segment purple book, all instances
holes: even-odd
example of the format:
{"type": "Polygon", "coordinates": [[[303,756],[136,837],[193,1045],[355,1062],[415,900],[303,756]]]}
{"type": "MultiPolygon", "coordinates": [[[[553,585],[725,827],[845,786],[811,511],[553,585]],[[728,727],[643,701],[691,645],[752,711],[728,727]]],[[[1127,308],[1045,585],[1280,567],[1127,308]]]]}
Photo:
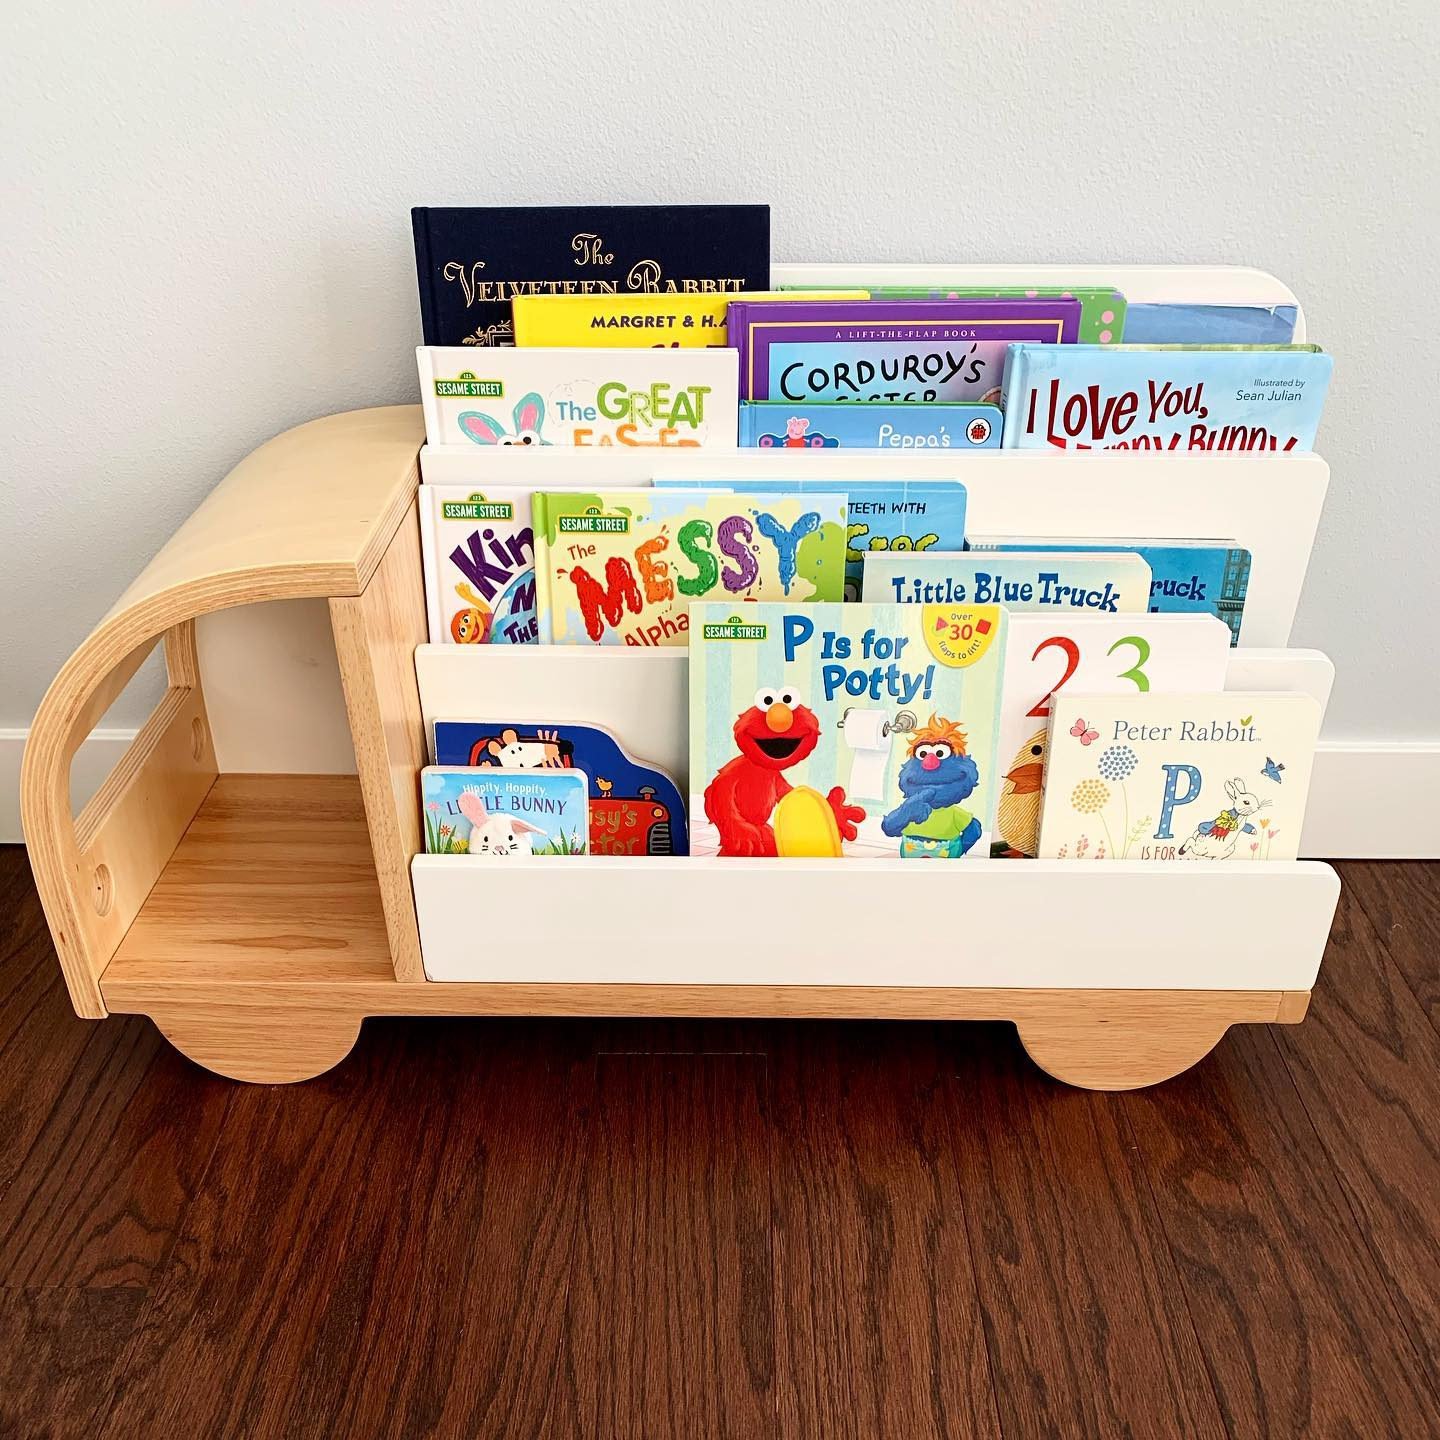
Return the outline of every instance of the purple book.
{"type": "Polygon", "coordinates": [[[1075,343],[1079,332],[1081,304],[1077,298],[813,302],[732,300],[727,311],[729,345],[740,351],[740,396],[744,400],[888,402],[923,401],[999,403],[1006,349],[1011,342],[1075,343]]]}

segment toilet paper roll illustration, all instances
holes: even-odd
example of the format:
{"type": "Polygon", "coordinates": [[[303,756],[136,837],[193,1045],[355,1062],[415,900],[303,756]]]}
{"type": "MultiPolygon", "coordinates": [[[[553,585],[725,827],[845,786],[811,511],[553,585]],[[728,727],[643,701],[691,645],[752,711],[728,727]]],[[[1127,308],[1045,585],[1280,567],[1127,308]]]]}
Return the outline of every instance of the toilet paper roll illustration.
{"type": "Polygon", "coordinates": [[[886,711],[852,708],[845,712],[840,725],[843,737],[853,754],[848,793],[853,798],[883,799],[885,795],[885,775],[889,760],[892,728],[886,711]]]}

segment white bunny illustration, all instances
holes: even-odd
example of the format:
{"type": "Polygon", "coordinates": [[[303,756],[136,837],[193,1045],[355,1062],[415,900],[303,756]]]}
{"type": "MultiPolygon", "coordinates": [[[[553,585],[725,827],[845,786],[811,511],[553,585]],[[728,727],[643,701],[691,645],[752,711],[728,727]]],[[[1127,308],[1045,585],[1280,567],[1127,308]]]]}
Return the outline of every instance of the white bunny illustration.
{"type": "Polygon", "coordinates": [[[1203,822],[1181,846],[1178,853],[1180,858],[1219,860],[1231,858],[1241,833],[1255,833],[1256,827],[1247,823],[1248,819],[1270,804],[1269,800],[1261,800],[1247,789],[1243,778],[1237,777],[1224,783],[1230,805],[1212,820],[1203,822]]]}

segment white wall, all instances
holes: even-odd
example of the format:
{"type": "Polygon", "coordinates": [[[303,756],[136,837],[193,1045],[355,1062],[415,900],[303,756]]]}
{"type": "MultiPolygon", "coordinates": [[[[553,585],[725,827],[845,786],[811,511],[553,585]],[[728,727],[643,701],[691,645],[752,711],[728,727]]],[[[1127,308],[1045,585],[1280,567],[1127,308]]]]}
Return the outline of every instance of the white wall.
{"type": "MultiPolygon", "coordinates": [[[[1438,484],[1435,128],[1440,9],[1430,0],[1387,4],[1383,24],[1365,7],[1152,0],[989,6],[730,1],[718,6],[554,3],[155,3],[12,4],[0,66],[4,194],[0,206],[4,419],[0,440],[0,728],[26,725],[52,673],[128,580],[224,472],[264,437],[319,413],[413,397],[418,317],[407,208],[412,204],[769,200],[777,259],[1200,261],[1256,264],[1285,278],[1305,301],[1312,336],[1338,356],[1321,442],[1335,481],[1294,639],[1330,650],[1340,669],[1328,733],[1341,739],[1440,740],[1440,683],[1434,658],[1438,484]]],[[[110,723],[138,721],[145,698],[123,697],[110,723]]]]}

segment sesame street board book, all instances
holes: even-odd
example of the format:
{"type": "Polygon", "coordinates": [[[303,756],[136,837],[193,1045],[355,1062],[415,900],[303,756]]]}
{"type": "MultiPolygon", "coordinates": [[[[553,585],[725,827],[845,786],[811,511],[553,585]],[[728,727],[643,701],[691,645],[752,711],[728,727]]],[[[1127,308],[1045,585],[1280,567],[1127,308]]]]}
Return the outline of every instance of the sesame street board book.
{"type": "Polygon", "coordinates": [[[771,303],[734,300],[728,310],[729,344],[740,352],[741,396],[747,400],[804,401],[930,401],[999,403],[1007,344],[1024,341],[1072,344],[1078,336],[1080,305],[1073,297],[1003,299],[771,303]]]}
{"type": "Polygon", "coordinates": [[[1201,693],[1223,690],[1230,651],[1230,631],[1213,615],[1110,615],[1018,613],[1011,615],[1004,667],[998,753],[1001,770],[991,852],[997,855],[1033,857],[1037,850],[1050,712],[1055,695],[1071,689],[1086,694],[1201,693]]]}
{"type": "Polygon", "coordinates": [[[963,483],[956,480],[842,480],[838,479],[674,480],[656,477],[656,488],[732,490],[741,494],[759,492],[808,494],[813,492],[844,491],[847,503],[847,529],[844,600],[861,599],[864,555],[872,551],[912,552],[929,550],[958,551],[964,546],[967,498],[963,483]]]}
{"type": "Polygon", "coordinates": [[[1140,555],[1152,569],[1148,609],[1153,613],[1191,613],[1212,614],[1224,621],[1231,631],[1232,643],[1238,645],[1252,565],[1252,553],[1232,540],[1110,539],[1079,542],[1066,539],[978,536],[968,539],[966,548],[973,551],[1071,551],[1076,553],[1130,551],[1140,555]]]}
{"type": "Polygon", "coordinates": [[[435,765],[421,769],[421,792],[426,854],[460,854],[499,859],[539,856],[582,855],[588,853],[587,777],[580,771],[480,768],[435,765]]]}
{"type": "Polygon", "coordinates": [[[674,780],[663,771],[632,759],[609,730],[595,724],[538,724],[511,720],[481,721],[436,719],[434,726],[433,752],[437,765],[534,770],[576,770],[588,777],[590,854],[600,855],[682,855],[689,852],[685,806],[674,780]]]}
{"type": "Polygon", "coordinates": [[[695,447],[703,445],[734,446],[738,423],[736,357],[723,349],[675,350],[576,348],[473,348],[420,346],[417,355],[427,440],[432,445],[695,447]]]}
{"type": "Polygon", "coordinates": [[[1038,610],[1069,614],[1089,610],[1104,614],[1147,611],[1152,576],[1148,564],[1137,554],[1126,552],[939,552],[907,553],[881,550],[864,555],[864,600],[877,603],[1001,604],[1013,610],[1038,610]]]}
{"type": "Polygon", "coordinates": [[[740,404],[739,443],[742,447],[765,449],[801,449],[866,448],[886,450],[968,450],[1001,448],[1003,415],[997,406],[975,403],[876,402],[860,405],[837,403],[794,403],[783,401],[745,401],[740,404]]]}
{"type": "Polygon", "coordinates": [[[995,749],[1006,632],[1006,613],[997,606],[794,605],[768,604],[741,606],[711,602],[693,607],[690,634],[691,853],[723,856],[949,858],[988,856],[985,827],[995,785],[995,749]]]}
{"type": "Polygon", "coordinates": [[[539,492],[532,501],[537,550],[536,573],[542,632],[554,644],[684,646],[690,621],[688,607],[695,601],[722,596],[729,605],[756,600],[839,601],[845,592],[846,500],[844,493],[752,494],[653,488],[598,492],[539,492]]]}
{"type": "Polygon", "coordinates": [[[1234,863],[1296,859],[1322,709],[1311,695],[1264,693],[1087,695],[1067,690],[1052,705],[1039,852],[1041,859],[1188,860],[1234,863]]]}

